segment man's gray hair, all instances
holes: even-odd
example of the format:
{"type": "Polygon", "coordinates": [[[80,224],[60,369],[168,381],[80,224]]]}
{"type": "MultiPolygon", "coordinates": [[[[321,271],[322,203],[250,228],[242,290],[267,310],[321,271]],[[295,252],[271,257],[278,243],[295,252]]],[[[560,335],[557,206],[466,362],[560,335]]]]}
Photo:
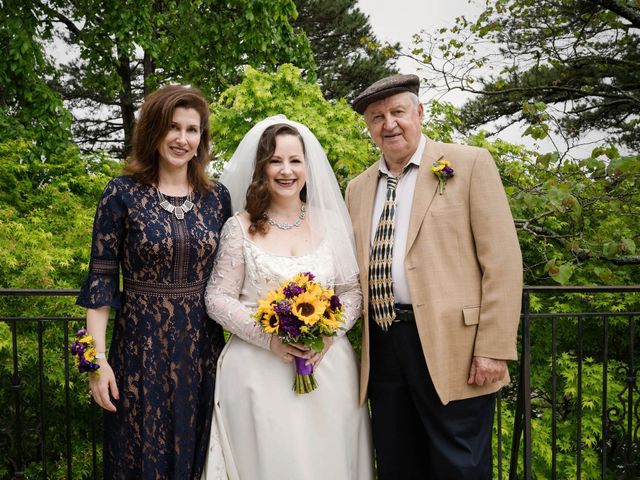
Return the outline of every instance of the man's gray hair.
{"type": "Polygon", "coordinates": [[[420,100],[418,96],[412,92],[406,92],[409,96],[411,98],[412,102],[415,106],[418,106],[420,104],[420,100]]]}

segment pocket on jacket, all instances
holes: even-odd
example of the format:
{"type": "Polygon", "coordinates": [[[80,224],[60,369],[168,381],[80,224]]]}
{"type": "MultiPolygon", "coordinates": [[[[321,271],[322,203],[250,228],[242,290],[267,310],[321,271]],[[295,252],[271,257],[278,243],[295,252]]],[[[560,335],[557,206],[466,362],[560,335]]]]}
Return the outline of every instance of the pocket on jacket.
{"type": "Polygon", "coordinates": [[[480,305],[471,306],[463,307],[463,317],[465,325],[477,325],[479,322],[480,309],[481,307],[480,305]]]}
{"type": "Polygon", "coordinates": [[[445,215],[450,216],[456,216],[460,214],[464,211],[465,206],[462,204],[454,204],[447,206],[435,206],[429,210],[430,214],[434,217],[445,216],[445,215]]]}

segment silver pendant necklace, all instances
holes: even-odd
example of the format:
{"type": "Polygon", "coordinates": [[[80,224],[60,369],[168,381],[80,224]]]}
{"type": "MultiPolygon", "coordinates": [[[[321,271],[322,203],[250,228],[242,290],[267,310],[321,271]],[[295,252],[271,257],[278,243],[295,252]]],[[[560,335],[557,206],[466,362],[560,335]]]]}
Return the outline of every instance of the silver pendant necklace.
{"type": "Polygon", "coordinates": [[[161,207],[169,213],[173,213],[178,220],[183,220],[185,213],[191,210],[194,205],[191,200],[191,192],[189,191],[187,198],[181,205],[177,206],[172,205],[165,197],[159,189],[160,188],[156,187],[157,194],[161,207]]]}
{"type": "Polygon", "coordinates": [[[299,227],[302,221],[305,217],[305,206],[304,202],[301,206],[300,213],[297,220],[293,224],[285,223],[280,223],[275,220],[266,212],[263,214],[266,218],[269,225],[274,226],[283,230],[289,230],[295,227],[299,227]]]}

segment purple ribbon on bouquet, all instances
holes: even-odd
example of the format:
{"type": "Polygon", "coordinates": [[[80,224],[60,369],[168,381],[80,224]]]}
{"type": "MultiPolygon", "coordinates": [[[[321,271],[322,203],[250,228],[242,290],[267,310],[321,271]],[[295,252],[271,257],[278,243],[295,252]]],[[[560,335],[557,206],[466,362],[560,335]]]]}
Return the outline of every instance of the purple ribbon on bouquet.
{"type": "Polygon", "coordinates": [[[296,372],[300,375],[309,375],[313,373],[313,366],[311,365],[307,365],[305,364],[306,360],[305,358],[295,357],[294,356],[295,360],[296,372]]]}

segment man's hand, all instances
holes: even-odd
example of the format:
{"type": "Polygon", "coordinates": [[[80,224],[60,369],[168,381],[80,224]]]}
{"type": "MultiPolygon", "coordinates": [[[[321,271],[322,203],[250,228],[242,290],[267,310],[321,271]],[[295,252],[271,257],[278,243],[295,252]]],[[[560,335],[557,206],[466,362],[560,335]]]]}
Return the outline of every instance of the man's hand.
{"type": "Polygon", "coordinates": [[[468,384],[474,384],[481,386],[487,383],[494,383],[503,379],[507,371],[507,362],[504,360],[500,360],[477,356],[473,358],[468,379],[468,384]]]}

